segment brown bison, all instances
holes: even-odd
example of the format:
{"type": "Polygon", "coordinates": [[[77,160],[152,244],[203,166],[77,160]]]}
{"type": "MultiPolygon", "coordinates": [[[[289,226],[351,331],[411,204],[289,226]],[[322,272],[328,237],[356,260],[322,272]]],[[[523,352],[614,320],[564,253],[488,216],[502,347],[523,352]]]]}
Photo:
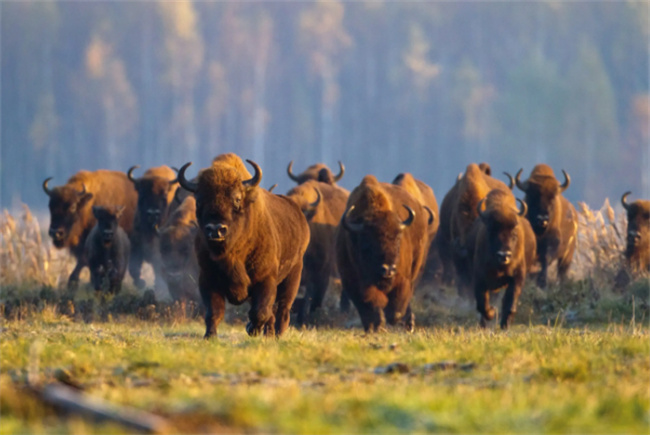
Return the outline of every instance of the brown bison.
{"type": "Polygon", "coordinates": [[[329,184],[334,184],[341,179],[345,172],[345,167],[339,160],[339,173],[335,177],[327,166],[321,163],[314,164],[309,167],[299,175],[294,175],[292,172],[293,161],[291,161],[287,168],[287,173],[290,178],[297,183],[301,184],[309,180],[314,180],[329,184]]]}
{"type": "Polygon", "coordinates": [[[537,277],[538,287],[545,288],[547,281],[547,271],[549,263],[557,259],[558,275],[561,280],[565,278],[573,258],[577,239],[577,214],[574,206],[561,194],[570,186],[570,176],[562,169],[565,179],[564,183],[560,184],[550,167],[544,164],[538,164],[533,169],[528,179],[523,182],[519,179],[524,169],[519,170],[515,177],[516,186],[525,193],[525,201],[528,207],[528,217],[537,239],[537,252],[540,263],[541,270],[537,277]]]}
{"type": "Polygon", "coordinates": [[[321,305],[329,284],[330,277],[337,276],[334,246],[336,228],[345,209],[349,193],[348,191],[338,186],[312,180],[308,180],[290,190],[286,195],[296,202],[308,221],[310,232],[310,242],[303,260],[303,269],[301,282],[305,289],[305,297],[301,300],[296,300],[295,308],[298,312],[297,320],[298,324],[304,324],[309,318],[321,305]]]}
{"type": "MultiPolygon", "coordinates": [[[[59,249],[67,247],[78,262],[69,277],[68,288],[77,288],[80,271],[88,264],[84,254],[86,238],[96,222],[91,206],[125,206],[119,220],[119,225],[130,235],[133,228],[133,221],[137,204],[137,193],[132,184],[124,173],[116,171],[98,170],[93,172],[81,171],[72,176],[65,185],[49,188],[48,184],[52,177],[48,178],[43,182],[43,189],[49,198],[49,207],[51,218],[49,233],[55,247],[59,249]]],[[[139,276],[139,270],[131,262],[129,269],[132,276],[139,276]]]]}
{"type": "Polygon", "coordinates": [[[91,276],[91,283],[95,291],[101,291],[105,278],[108,282],[109,292],[113,294],[119,292],[128,266],[131,247],[129,239],[126,233],[118,224],[120,217],[125,210],[124,206],[115,207],[99,206],[92,206],[92,212],[97,222],[90,232],[85,243],[85,252],[91,276]]]}
{"type": "Polygon", "coordinates": [[[193,193],[196,199],[196,214],[199,227],[195,242],[195,248],[199,265],[199,290],[206,309],[206,339],[216,334],[217,327],[224,315],[226,298],[230,303],[238,305],[250,298],[249,322],[246,328],[249,335],[256,335],[263,331],[267,335],[281,335],[288,327],[291,307],[298,291],[303,263],[303,257],[309,242],[309,227],[301,210],[293,201],[285,196],[272,194],[258,187],[262,177],[262,172],[258,165],[248,159],[248,163],[256,170],[254,176],[248,180],[242,173],[243,164],[239,158],[229,157],[217,162],[200,172],[196,183],[185,180],[185,171],[191,163],[184,164],[178,175],[182,187],[193,193]]]}
{"type": "Polygon", "coordinates": [[[629,191],[622,195],[621,202],[627,213],[627,231],[625,255],[626,262],[625,267],[621,270],[616,278],[616,287],[620,289],[630,283],[631,278],[640,273],[650,271],[650,201],[646,200],[637,200],[631,203],[627,203],[627,197],[632,193],[629,191]]]}
{"type": "Polygon", "coordinates": [[[516,311],[519,297],[527,274],[535,262],[536,240],[529,222],[523,217],[526,213],[526,204],[520,200],[522,210],[517,210],[513,193],[500,190],[493,190],[476,206],[479,217],[475,222],[472,231],[473,244],[472,277],[477,308],[481,316],[481,326],[486,327],[486,322],[493,319],[495,312],[489,301],[490,293],[506,287],[506,291],[502,301],[501,328],[505,329],[509,326],[516,311]]]}
{"type": "Polygon", "coordinates": [[[381,330],[387,320],[391,325],[403,319],[407,330],[414,331],[414,317],[410,305],[414,287],[414,281],[418,276],[424,257],[427,238],[428,214],[416,199],[400,186],[378,182],[374,176],[368,174],[350,195],[336,235],[337,262],[344,292],[352,301],[357,309],[366,332],[381,330]]]}
{"type": "Polygon", "coordinates": [[[428,214],[429,218],[428,220],[427,243],[425,250],[425,258],[422,270],[424,272],[434,268],[430,264],[437,262],[437,249],[434,249],[433,242],[437,233],[440,224],[439,215],[439,207],[433,189],[420,180],[416,179],[409,173],[401,173],[393,180],[392,184],[401,186],[415,198],[424,208],[428,214]]]}
{"type": "Polygon", "coordinates": [[[442,268],[442,282],[452,284],[455,276],[459,295],[469,298],[471,290],[471,270],[470,266],[473,246],[467,244],[467,237],[477,216],[477,206],[480,200],[486,197],[489,192],[494,189],[510,193],[510,188],[500,181],[490,176],[491,171],[485,163],[482,167],[473,163],[467,166],[465,173],[460,176],[455,184],[444,197],[440,209],[440,226],[434,242],[434,249],[437,250],[442,268]]]}
{"type": "MultiPolygon", "coordinates": [[[[157,228],[163,224],[168,214],[178,186],[175,171],[167,166],[154,167],[149,169],[139,178],[133,178],[133,171],[140,167],[136,165],[131,167],[127,172],[127,176],[134,186],[138,193],[138,203],[134,221],[134,229],[132,237],[132,262],[136,265],[141,265],[143,261],[149,262],[153,267],[157,281],[160,277],[160,250],[158,244],[157,228]]],[[[144,286],[144,281],[138,276],[134,278],[134,284],[140,288],[144,286]]]]}
{"type": "Polygon", "coordinates": [[[196,202],[194,196],[189,196],[172,212],[158,232],[161,257],[161,274],[167,285],[173,300],[190,300],[198,302],[200,298],[198,287],[199,267],[194,247],[194,243],[198,229],[198,224],[196,218],[196,202]]]}

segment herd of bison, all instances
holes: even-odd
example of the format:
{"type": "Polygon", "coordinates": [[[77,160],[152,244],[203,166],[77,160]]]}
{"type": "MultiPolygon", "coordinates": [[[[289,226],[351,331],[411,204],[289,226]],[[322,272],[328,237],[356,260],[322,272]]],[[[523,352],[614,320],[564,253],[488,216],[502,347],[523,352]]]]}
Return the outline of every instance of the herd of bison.
{"type": "MultiPolygon", "coordinates": [[[[499,326],[506,329],[512,321],[526,277],[533,274],[539,287],[546,287],[549,263],[557,262],[558,279],[565,279],[576,248],[578,223],[575,207],[561,194],[570,186],[570,176],[564,171],[561,183],[548,165],[538,164],[524,181],[521,168],[514,177],[506,172],[508,184],[492,177],[489,164],[469,164],[439,205],[431,188],[408,173],[401,173],[390,183],[381,182],[367,174],[351,193],[336,184],[345,173],[342,163],[337,176],[323,164],[315,164],[296,176],[290,163],[286,173],[298,184],[283,196],[261,188],[262,169],[249,159],[253,174],[236,154],[220,154],[192,180],[185,177],[189,162],[178,170],[165,166],[151,168],[136,177],[137,165],[124,172],[105,170],[76,172],[63,186],[49,187],[50,177],[43,182],[51,215],[49,234],[56,248],[68,248],[77,261],[67,286],[76,288],[82,268],[89,266],[93,289],[118,293],[127,268],[137,288],[145,285],[139,273],[145,260],[153,266],[156,280],[163,279],[175,300],[202,300],[205,310],[206,338],[214,335],[224,315],[226,301],[232,304],[250,303],[248,334],[280,335],[288,328],[292,307],[298,323],[304,325],[321,305],[332,277],[340,278],[342,288],[340,305],[346,311],[352,301],[367,333],[402,322],[408,331],[413,331],[416,322],[410,305],[416,284],[423,280],[456,285],[460,296],[474,296],[482,327],[495,317],[495,310],[490,304],[490,294],[504,288],[499,326]],[[524,200],[517,199],[512,192],[515,186],[524,193],[524,200]],[[305,289],[305,297],[295,300],[301,284],[305,289]]],[[[636,274],[650,269],[650,200],[627,201],[630,191],[620,198],[628,217],[626,263],[616,278],[617,287],[626,285],[636,274]]]]}

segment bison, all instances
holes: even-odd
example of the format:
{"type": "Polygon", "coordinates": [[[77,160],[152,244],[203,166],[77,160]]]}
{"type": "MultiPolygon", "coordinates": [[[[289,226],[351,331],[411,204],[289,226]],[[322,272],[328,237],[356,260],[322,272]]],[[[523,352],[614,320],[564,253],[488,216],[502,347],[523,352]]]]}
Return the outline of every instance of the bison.
{"type": "Polygon", "coordinates": [[[619,273],[616,278],[616,285],[617,289],[624,287],[629,283],[632,277],[644,272],[650,271],[650,201],[646,200],[637,200],[631,203],[627,203],[627,197],[632,193],[629,191],[623,194],[621,198],[621,202],[627,213],[627,227],[626,248],[624,252],[626,262],[625,266],[619,273]]]}
{"type": "Polygon", "coordinates": [[[198,287],[199,268],[194,246],[194,241],[199,228],[196,219],[196,201],[193,196],[189,196],[172,212],[158,232],[161,258],[161,274],[167,285],[173,300],[189,300],[198,302],[200,298],[198,287]]]}
{"type": "Polygon", "coordinates": [[[516,186],[525,193],[525,201],[528,207],[528,219],[537,238],[537,253],[540,263],[541,269],[537,277],[538,287],[545,288],[547,283],[547,271],[549,263],[557,260],[557,269],[560,280],[565,279],[575,251],[577,238],[577,214],[574,206],[561,194],[570,186],[570,178],[566,171],[562,170],[565,180],[562,184],[557,180],[551,168],[545,164],[538,164],[533,169],[528,179],[522,182],[520,179],[523,169],[519,170],[515,177],[516,186]]]}
{"type": "Polygon", "coordinates": [[[118,222],[125,209],[125,206],[114,207],[100,206],[92,206],[92,212],[97,222],[90,232],[85,242],[85,253],[90,271],[92,287],[97,291],[102,289],[104,279],[108,280],[110,294],[118,293],[128,265],[131,247],[129,238],[124,230],[119,226],[118,222]]]}
{"type": "Polygon", "coordinates": [[[493,189],[510,192],[510,188],[504,183],[490,176],[491,170],[487,164],[477,165],[473,163],[467,166],[465,173],[460,176],[455,184],[444,197],[440,209],[440,225],[434,243],[434,248],[438,253],[443,271],[442,278],[443,283],[451,284],[454,280],[454,274],[459,294],[464,297],[469,297],[471,290],[471,274],[470,265],[473,247],[467,244],[467,236],[472,227],[473,223],[478,216],[476,208],[480,200],[484,198],[493,189]]]}
{"type": "Polygon", "coordinates": [[[481,315],[481,326],[486,327],[486,322],[493,319],[495,312],[489,301],[490,293],[506,287],[506,291],[502,301],[502,309],[500,325],[504,330],[509,326],[516,311],[518,299],[527,275],[535,263],[536,240],[530,224],[524,217],[526,213],[526,204],[520,200],[521,210],[517,210],[512,193],[494,189],[485,198],[481,199],[477,207],[478,218],[474,224],[470,238],[473,242],[472,278],[477,309],[481,315]]]}
{"type": "Polygon", "coordinates": [[[345,172],[345,167],[339,160],[339,173],[335,176],[327,166],[321,163],[314,164],[309,167],[299,175],[294,175],[292,172],[293,161],[291,161],[287,168],[287,173],[290,178],[297,183],[301,184],[309,180],[313,180],[332,185],[339,181],[343,176],[345,172]]]}
{"type": "Polygon", "coordinates": [[[432,243],[437,233],[440,224],[439,219],[439,207],[433,189],[420,180],[416,179],[409,173],[401,173],[393,180],[392,184],[401,186],[408,192],[422,205],[429,215],[427,237],[427,245],[425,251],[425,256],[424,265],[422,269],[423,273],[429,270],[433,269],[432,263],[439,261],[437,258],[437,252],[432,243]]]}
{"type": "MultiPolygon", "coordinates": [[[[149,262],[153,267],[157,281],[160,277],[160,250],[158,244],[158,237],[156,229],[163,224],[167,216],[178,186],[176,176],[176,172],[167,166],[154,167],[149,169],[139,178],[134,178],[133,173],[139,166],[131,166],[127,172],[127,176],[134,186],[138,193],[138,203],[134,221],[134,229],[132,237],[133,255],[132,261],[139,271],[143,261],[149,262]]],[[[144,281],[138,276],[133,276],[134,284],[140,288],[144,286],[144,281]]]]}
{"type": "Polygon", "coordinates": [[[291,189],[286,195],[296,202],[308,221],[310,232],[310,242],[303,260],[303,269],[301,282],[305,287],[305,297],[294,304],[298,312],[297,324],[304,324],[309,318],[321,306],[329,284],[330,277],[337,275],[334,247],[336,228],[345,209],[349,193],[348,191],[338,186],[312,180],[309,180],[291,189]]]}
{"type": "MultiPolygon", "coordinates": [[[[137,204],[137,193],[132,184],[124,173],[116,171],[98,170],[93,172],[87,171],[81,171],[72,176],[65,185],[50,188],[48,184],[52,177],[45,179],[42,186],[44,191],[49,196],[49,207],[51,218],[49,233],[54,245],[57,249],[68,248],[77,261],[68,281],[68,288],[75,289],[78,285],[80,271],[88,264],[84,252],[86,238],[96,222],[91,206],[125,206],[124,210],[119,219],[119,225],[130,235],[133,228],[133,222],[137,204]]],[[[128,268],[132,276],[139,276],[139,270],[132,262],[128,268]]]]}
{"type": "Polygon", "coordinates": [[[275,195],[258,187],[262,177],[262,171],[256,163],[246,160],[256,171],[250,180],[244,176],[243,163],[235,156],[214,162],[212,166],[200,172],[196,183],[185,179],[185,172],[192,162],[183,165],[178,176],[182,187],[193,193],[196,199],[196,215],[199,228],[195,241],[195,248],[199,265],[199,290],[206,309],[205,323],[206,327],[205,338],[214,337],[225,310],[225,301],[238,305],[249,299],[251,304],[246,332],[250,335],[257,335],[262,332],[268,336],[280,336],[289,325],[290,310],[299,288],[303,264],[303,257],[309,242],[309,227],[303,213],[293,200],[281,195],[275,195]]]}
{"type": "Polygon", "coordinates": [[[368,174],[351,193],[337,231],[336,240],[337,262],[344,293],[350,298],[357,309],[366,333],[383,329],[386,319],[391,325],[403,319],[408,332],[414,330],[415,319],[410,306],[414,288],[414,281],[418,276],[424,258],[427,236],[428,214],[416,199],[400,186],[378,182],[374,176],[368,174]]]}

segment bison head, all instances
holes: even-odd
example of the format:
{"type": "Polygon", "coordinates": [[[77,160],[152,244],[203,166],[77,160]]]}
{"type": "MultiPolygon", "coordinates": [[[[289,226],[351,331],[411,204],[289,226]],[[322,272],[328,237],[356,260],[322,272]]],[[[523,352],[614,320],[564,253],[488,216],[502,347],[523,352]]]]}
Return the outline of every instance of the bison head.
{"type": "Polygon", "coordinates": [[[327,166],[321,163],[319,163],[312,165],[299,175],[294,175],[292,171],[293,161],[291,161],[287,168],[287,173],[290,178],[297,183],[300,184],[304,183],[309,180],[313,180],[323,182],[329,184],[333,184],[339,181],[342,177],[344,175],[345,169],[344,165],[339,160],[339,174],[335,176],[327,166]]]}
{"type": "Polygon", "coordinates": [[[515,182],[518,188],[527,194],[525,198],[528,208],[528,218],[536,235],[540,236],[544,234],[553,220],[560,195],[570,186],[570,178],[566,171],[562,170],[565,180],[561,185],[552,173],[546,173],[537,175],[534,170],[529,179],[523,182],[520,179],[523,168],[516,173],[515,182]]]}
{"type": "Polygon", "coordinates": [[[356,206],[351,205],[342,216],[341,225],[350,235],[350,239],[354,247],[358,265],[366,281],[372,283],[382,290],[389,289],[397,272],[401,241],[404,229],[413,223],[416,213],[406,205],[402,205],[408,212],[408,216],[404,221],[393,210],[374,210],[370,213],[360,213],[356,218],[352,216],[356,206]]]}
{"type": "Polygon", "coordinates": [[[621,197],[621,202],[627,213],[628,222],[627,227],[627,255],[630,256],[640,247],[647,250],[650,243],[650,201],[644,201],[638,200],[631,203],[627,203],[627,197],[632,193],[628,191],[621,197]]]}
{"type": "Polygon", "coordinates": [[[506,267],[512,262],[518,246],[520,234],[518,216],[525,216],[527,211],[526,203],[518,199],[521,209],[517,210],[511,202],[502,198],[506,194],[497,190],[492,190],[488,196],[480,201],[477,207],[478,214],[482,222],[486,228],[487,248],[489,255],[489,262],[498,267],[506,267]],[[490,205],[484,210],[483,207],[486,202],[490,205]]]}
{"type": "Polygon", "coordinates": [[[300,208],[308,221],[310,221],[314,217],[321,202],[322,198],[320,190],[315,186],[318,184],[312,181],[297,186],[290,190],[287,194],[300,208]]]}
{"type": "Polygon", "coordinates": [[[133,177],[133,171],[139,167],[137,165],[130,168],[127,173],[128,178],[132,181],[138,194],[138,199],[136,219],[137,225],[140,231],[150,232],[160,225],[166,216],[169,203],[169,197],[174,185],[178,182],[178,179],[170,180],[167,178],[159,176],[146,176],[137,179],[133,177]]]}
{"type": "Polygon", "coordinates": [[[243,179],[242,172],[230,165],[224,164],[214,164],[200,173],[197,182],[188,181],[185,177],[185,171],[190,166],[191,162],[184,165],[179,171],[178,178],[181,185],[184,189],[194,193],[196,201],[196,217],[202,236],[210,250],[216,254],[224,252],[229,245],[229,241],[238,239],[247,228],[246,222],[249,217],[247,213],[250,206],[257,198],[257,188],[262,178],[262,172],[259,166],[251,160],[246,161],[254,168],[255,173],[251,179],[243,179]]]}
{"type": "Polygon", "coordinates": [[[118,228],[118,221],[126,206],[111,207],[97,206],[93,206],[92,211],[97,221],[97,229],[102,241],[105,246],[111,245],[113,241],[118,228]]]}
{"type": "Polygon", "coordinates": [[[93,198],[93,194],[86,191],[85,184],[80,191],[73,185],[65,185],[49,189],[48,184],[52,177],[43,181],[43,189],[50,199],[48,204],[51,216],[50,227],[48,233],[52,239],[55,247],[62,248],[68,244],[70,231],[74,224],[79,221],[84,208],[89,202],[93,198]]]}

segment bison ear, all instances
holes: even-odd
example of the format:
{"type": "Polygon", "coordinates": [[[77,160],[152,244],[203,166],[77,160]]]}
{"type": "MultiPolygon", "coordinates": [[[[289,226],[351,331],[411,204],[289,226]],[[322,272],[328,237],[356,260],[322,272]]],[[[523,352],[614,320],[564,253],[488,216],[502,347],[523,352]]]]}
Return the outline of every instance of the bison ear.
{"type": "Polygon", "coordinates": [[[81,194],[76,204],[76,206],[77,210],[78,210],[84,207],[93,197],[93,193],[88,192],[81,194]]]}
{"type": "Polygon", "coordinates": [[[116,219],[118,219],[118,221],[125,210],[125,205],[122,205],[118,207],[115,214],[116,219]]]}

